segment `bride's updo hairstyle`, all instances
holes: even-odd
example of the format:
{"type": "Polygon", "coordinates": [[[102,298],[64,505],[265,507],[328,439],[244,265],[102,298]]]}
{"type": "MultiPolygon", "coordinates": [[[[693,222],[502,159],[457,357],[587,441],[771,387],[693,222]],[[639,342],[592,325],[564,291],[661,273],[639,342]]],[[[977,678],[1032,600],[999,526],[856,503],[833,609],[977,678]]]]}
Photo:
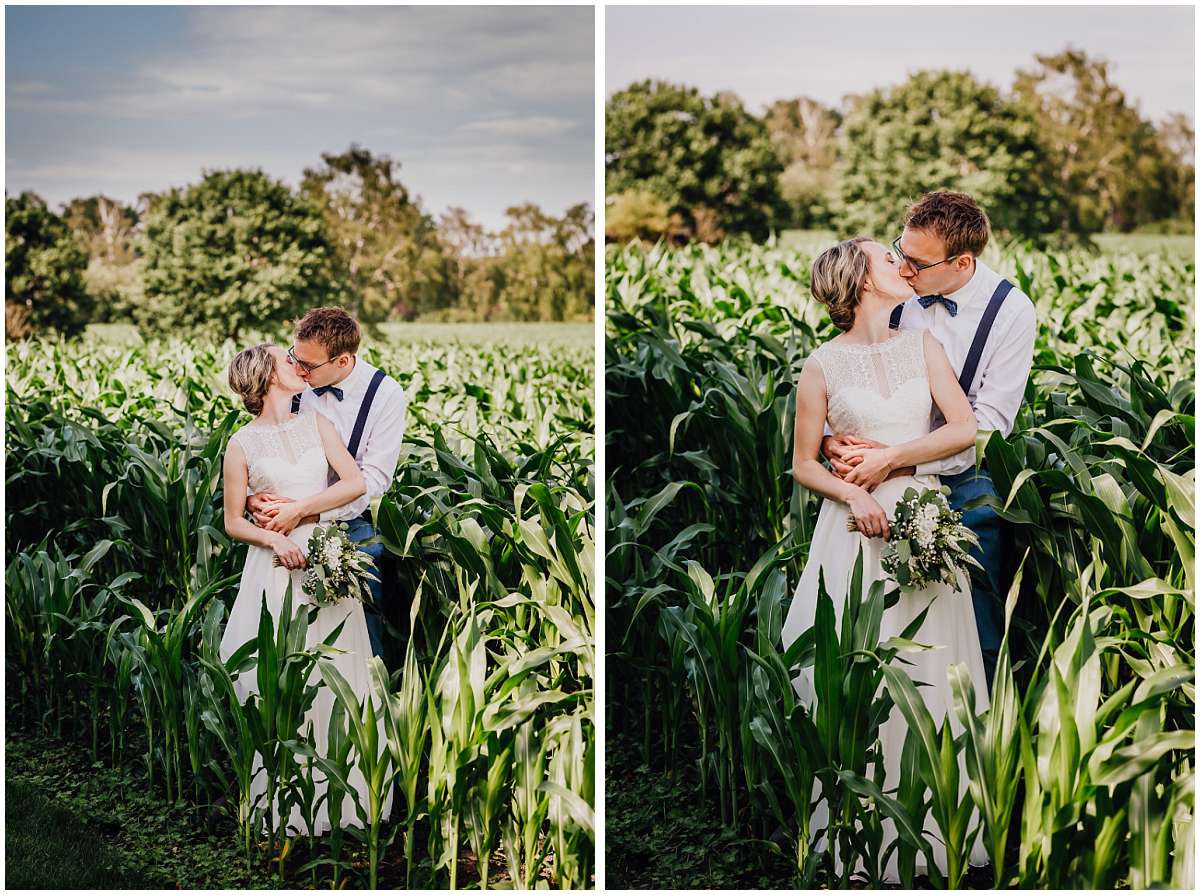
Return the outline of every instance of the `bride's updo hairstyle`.
{"type": "Polygon", "coordinates": [[[229,367],[228,380],[230,387],[241,399],[245,407],[252,415],[257,416],[262,412],[266,395],[270,386],[271,378],[275,372],[275,357],[269,352],[270,345],[265,343],[245,349],[234,357],[229,367]]]}
{"type": "Polygon", "coordinates": [[[840,330],[847,331],[852,327],[870,267],[869,257],[860,244],[872,241],[866,237],[856,237],[840,243],[822,252],[814,261],[811,272],[811,291],[815,299],[828,307],[831,320],[840,330]]]}

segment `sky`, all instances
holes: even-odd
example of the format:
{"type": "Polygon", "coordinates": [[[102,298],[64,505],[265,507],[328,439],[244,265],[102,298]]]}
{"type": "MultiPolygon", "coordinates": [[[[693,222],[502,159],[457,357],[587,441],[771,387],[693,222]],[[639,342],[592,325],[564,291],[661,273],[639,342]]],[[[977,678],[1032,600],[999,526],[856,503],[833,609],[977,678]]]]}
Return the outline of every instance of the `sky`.
{"type": "Polygon", "coordinates": [[[1110,76],[1152,122],[1178,110],[1194,120],[1195,16],[1193,7],[1063,7],[856,6],[731,8],[623,7],[608,6],[605,22],[605,78],[607,95],[646,77],[697,86],[705,95],[732,89],[753,112],[760,113],[776,99],[807,96],[829,105],[840,105],[843,96],[900,83],[912,72],[924,68],[969,70],[978,78],[1009,90],[1016,69],[1035,67],[1035,54],[1055,54],[1070,45],[1111,62],[1110,76]]]}
{"type": "Polygon", "coordinates": [[[203,169],[257,167],[296,186],[305,168],[319,166],[321,152],[341,153],[354,143],[401,162],[399,178],[433,215],[459,205],[487,227],[502,226],[505,208],[531,200],[555,215],[594,196],[594,13],[591,7],[10,7],[6,7],[6,192],[36,191],[54,207],[71,198],[101,194],[130,203],[142,192],[199,182],[203,169]]]}

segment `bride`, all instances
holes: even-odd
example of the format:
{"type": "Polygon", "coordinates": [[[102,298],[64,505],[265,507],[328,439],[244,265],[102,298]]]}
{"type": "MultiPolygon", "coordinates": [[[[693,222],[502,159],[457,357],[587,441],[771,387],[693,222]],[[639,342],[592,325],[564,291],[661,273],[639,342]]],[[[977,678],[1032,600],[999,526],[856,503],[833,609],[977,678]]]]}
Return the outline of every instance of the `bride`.
{"type": "MultiPolygon", "coordinates": [[[[227,535],[250,544],[237,594],[219,648],[223,661],[257,634],[263,596],[274,619],[278,620],[289,580],[292,586],[293,607],[308,607],[302,586],[306,560],[304,550],[316,524],[298,524],[301,519],[350,503],[367,490],[362,474],[330,421],[316,412],[291,414],[291,399],[308,385],[297,375],[285,350],[265,343],[241,351],[229,365],[229,384],[255,419],[232,435],[224,460],[224,516],[227,535]],[[280,504],[270,530],[258,527],[245,518],[247,488],[256,493],[269,492],[292,500],[280,504]],[[340,479],[327,488],[330,467],[340,479]]],[[[355,599],[347,599],[320,609],[308,629],[308,646],[319,644],[340,624],[345,624],[334,646],[343,651],[333,662],[360,702],[371,692],[368,661],[372,654],[362,604],[355,599]]],[[[312,726],[315,749],[324,756],[334,695],[329,687],[321,686],[301,728],[312,726]]],[[[257,689],[253,674],[242,674],[234,683],[243,702],[257,689]]],[[[362,774],[354,767],[348,778],[364,806],[369,800],[362,774]]],[[[256,800],[266,791],[265,775],[257,763],[250,797],[256,800]]],[[[317,835],[330,831],[326,801],[322,801],[316,819],[317,835]]],[[[342,823],[357,825],[352,795],[344,796],[342,823]]],[[[310,831],[296,806],[287,824],[303,835],[310,831]]],[[[325,791],[324,777],[316,772],[318,798],[325,791]]],[[[389,817],[391,796],[389,789],[382,818],[389,817]]]]}
{"type": "MultiPolygon", "coordinates": [[[[870,492],[857,482],[877,480],[891,471],[956,454],[975,442],[977,420],[940,343],[925,330],[890,330],[888,320],[894,305],[912,296],[912,288],[899,273],[900,262],[881,244],[859,236],[827,250],[812,264],[812,292],[843,333],[815,349],[798,376],[793,475],[801,485],[824,496],[807,561],[781,631],[785,648],[815,623],[819,572],[823,573],[839,624],[853,566],[861,548],[864,586],[887,577],[880,562],[889,530],[888,519],[906,489],[938,488],[937,476],[895,475],[870,492]],[[843,480],[825,468],[817,457],[825,423],[834,430],[888,446],[858,449],[861,462],[843,480]],[[934,402],[947,424],[930,432],[930,414],[934,402]],[[846,528],[852,513],[858,531],[846,528]]],[[[929,613],[914,638],[934,650],[905,654],[908,675],[929,685],[918,689],[937,725],[950,713],[953,732],[962,733],[953,712],[947,670],[952,663],[965,663],[984,710],[988,705],[984,668],[967,574],[961,572],[959,591],[941,584],[901,595],[898,603],[884,612],[879,639],[897,635],[929,604],[929,613]]],[[[896,790],[907,724],[899,709],[893,706],[879,733],[885,772],[884,792],[896,790]]],[[[811,706],[815,699],[812,668],[805,668],[793,682],[801,700],[811,706]]],[[[946,870],[945,850],[930,819],[925,826],[939,868],[946,870]]],[[[819,801],[811,829],[827,827],[827,802],[819,801]]],[[[981,865],[988,859],[981,840],[977,840],[970,861],[981,865]]],[[[899,882],[895,850],[885,871],[889,882],[899,882]]],[[[885,817],[883,849],[895,838],[894,823],[885,817]]],[[[966,792],[966,774],[960,754],[961,795],[966,792]]],[[[917,872],[927,872],[923,856],[917,855],[917,872]]]]}

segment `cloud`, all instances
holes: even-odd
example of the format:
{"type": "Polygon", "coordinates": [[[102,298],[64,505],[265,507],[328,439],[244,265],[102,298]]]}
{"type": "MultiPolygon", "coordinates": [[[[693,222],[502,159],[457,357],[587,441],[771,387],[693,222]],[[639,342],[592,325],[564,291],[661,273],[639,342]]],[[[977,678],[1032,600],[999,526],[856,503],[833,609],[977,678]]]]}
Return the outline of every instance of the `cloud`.
{"type": "Polygon", "coordinates": [[[86,85],[89,95],[84,98],[45,83],[9,91],[9,100],[24,110],[78,113],[90,107],[112,118],[182,118],[218,112],[238,119],[271,111],[362,108],[385,105],[411,107],[430,102],[461,108],[509,99],[548,102],[591,97],[593,81],[593,43],[589,8],[345,7],[208,7],[189,10],[190,35],[186,47],[168,52],[151,49],[123,78],[86,85]]]}
{"type": "Polygon", "coordinates": [[[463,132],[476,133],[509,138],[539,139],[566,133],[576,127],[576,122],[568,118],[545,115],[501,117],[472,121],[460,126],[458,130],[463,132]]]}
{"type": "Polygon", "coordinates": [[[10,96],[34,96],[43,95],[52,92],[53,88],[50,83],[43,81],[19,81],[7,83],[6,88],[10,96]]]}
{"type": "MultiPolygon", "coordinates": [[[[320,153],[342,151],[353,141],[402,163],[401,179],[435,211],[454,203],[495,219],[505,206],[532,199],[549,207],[584,200],[592,194],[594,10],[589,7],[180,7],[168,14],[170,27],[134,46],[102,47],[85,33],[75,37],[86,50],[60,59],[51,55],[20,66],[8,61],[9,135],[6,179],[15,188],[34,188],[52,203],[100,192],[131,202],[138,193],[198,182],[204,168],[259,167],[295,185],[304,167],[319,164],[320,153]]],[[[134,23],[137,12],[111,8],[114,27],[134,23]]],[[[9,41],[23,39],[10,28],[9,41]]]]}

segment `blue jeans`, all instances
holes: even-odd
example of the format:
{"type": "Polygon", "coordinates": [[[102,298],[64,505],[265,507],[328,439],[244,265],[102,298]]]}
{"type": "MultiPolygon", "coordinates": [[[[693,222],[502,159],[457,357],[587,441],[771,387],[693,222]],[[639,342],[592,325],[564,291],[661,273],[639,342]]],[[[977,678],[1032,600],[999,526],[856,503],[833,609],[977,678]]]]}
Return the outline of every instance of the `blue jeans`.
{"type": "MultiPolygon", "coordinates": [[[[364,614],[373,656],[382,656],[382,621],[379,613],[382,608],[382,583],[377,581],[368,581],[373,606],[364,603],[364,614]]],[[[350,540],[357,543],[375,537],[375,531],[371,523],[361,516],[347,522],[348,528],[347,534],[350,540]]],[[[381,542],[358,548],[373,559],[376,565],[376,575],[380,576],[379,565],[386,549],[381,542]]]]}
{"type": "MultiPolygon", "coordinates": [[[[989,507],[983,506],[964,511],[962,522],[979,538],[979,546],[971,554],[984,567],[982,576],[975,569],[972,578],[972,600],[990,697],[993,677],[1003,633],[1003,606],[1008,584],[1006,580],[1006,533],[1004,521],[989,507]]],[[[964,504],[979,496],[987,494],[998,496],[995,487],[987,472],[973,468],[962,473],[940,476],[942,484],[951,488],[949,503],[952,509],[960,512],[964,504]]]]}

